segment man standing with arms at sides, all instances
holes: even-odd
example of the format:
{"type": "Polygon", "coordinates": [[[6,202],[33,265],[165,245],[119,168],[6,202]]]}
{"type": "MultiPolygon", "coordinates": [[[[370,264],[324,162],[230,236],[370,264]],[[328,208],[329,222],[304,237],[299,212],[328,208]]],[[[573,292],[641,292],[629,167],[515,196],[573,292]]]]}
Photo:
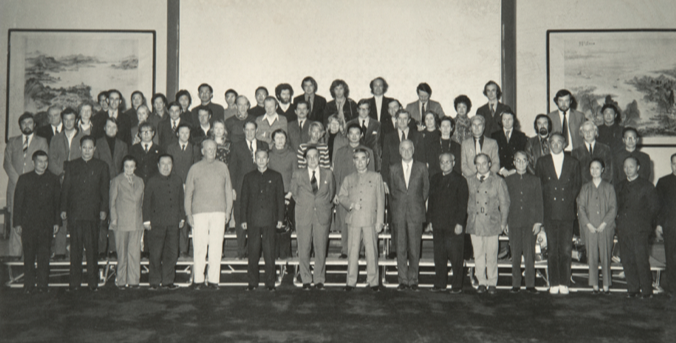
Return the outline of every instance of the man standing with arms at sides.
{"type": "Polygon", "coordinates": [[[227,107],[224,111],[224,120],[226,120],[233,116],[235,116],[238,112],[236,102],[238,95],[238,93],[233,89],[228,89],[225,93],[225,99],[227,106],[227,107]]]}
{"type": "Polygon", "coordinates": [[[159,173],[149,179],[145,187],[143,199],[143,208],[144,226],[148,233],[148,245],[150,249],[149,264],[150,269],[149,280],[151,290],[157,290],[161,286],[171,290],[179,289],[174,283],[176,262],[179,254],[179,230],[183,228],[185,224],[184,187],[182,179],[172,171],[173,165],[172,155],[164,154],[159,157],[158,167],[159,173]]]}
{"type": "MultiPolygon", "coordinates": [[[[37,136],[34,132],[35,126],[34,116],[30,112],[26,112],[20,116],[18,121],[22,134],[18,136],[12,137],[8,141],[5,149],[3,167],[8,177],[7,193],[6,194],[8,214],[11,214],[13,210],[14,191],[20,175],[34,170],[34,162],[32,159],[32,154],[39,150],[48,152],[49,147],[45,138],[37,136]]],[[[9,255],[11,260],[20,260],[22,253],[22,244],[20,235],[8,220],[4,225],[10,228],[9,255]]]]}
{"type": "Polygon", "coordinates": [[[576,100],[568,90],[562,89],[557,92],[554,99],[558,109],[548,114],[553,124],[553,132],[559,132],[564,136],[565,142],[564,150],[570,152],[579,147],[584,145],[584,141],[579,130],[582,124],[585,120],[584,114],[576,110],[577,104],[576,100]]]}
{"type": "Polygon", "coordinates": [[[621,253],[621,260],[627,283],[627,298],[635,298],[641,290],[641,299],[653,298],[652,275],[649,261],[650,251],[650,236],[652,232],[652,224],[660,209],[659,197],[652,183],[646,179],[639,177],[640,163],[636,158],[630,156],[623,161],[626,178],[616,185],[617,205],[618,210],[616,224],[621,253]]]}
{"type": "Polygon", "coordinates": [[[39,293],[48,292],[49,262],[49,252],[52,235],[58,232],[61,220],[59,216],[60,184],[58,177],[47,170],[48,164],[48,157],[46,152],[39,150],[32,155],[35,167],[34,171],[21,175],[18,180],[14,197],[14,205],[13,222],[15,229],[22,238],[24,254],[24,293],[32,293],[35,287],[35,277],[36,271],[35,264],[37,255],[37,284],[39,293]]]}
{"type": "Polygon", "coordinates": [[[381,175],[368,170],[369,154],[365,149],[358,148],[353,155],[353,159],[357,172],[346,177],[342,184],[338,197],[341,205],[347,209],[349,213],[346,218],[349,234],[348,257],[348,271],[345,290],[349,292],[356,286],[359,265],[359,248],[363,238],[367,263],[367,283],[374,292],[379,292],[378,263],[378,241],[377,234],[382,230],[384,215],[384,189],[381,175]]]}
{"type": "Polygon", "coordinates": [[[247,231],[248,239],[248,271],[249,285],[247,290],[251,291],[257,288],[259,283],[259,261],[262,247],[265,264],[265,284],[269,291],[274,292],[276,275],[275,270],[275,228],[283,228],[284,214],[284,186],[281,174],[268,168],[269,159],[268,150],[256,150],[255,155],[257,169],[246,174],[242,183],[240,195],[241,208],[240,213],[242,229],[247,231]]]}
{"type": "Polygon", "coordinates": [[[83,248],[86,253],[88,283],[91,291],[97,291],[98,277],[98,265],[96,255],[98,248],[99,228],[100,222],[106,220],[109,207],[109,188],[110,184],[109,169],[105,162],[92,157],[96,148],[94,136],[85,136],[80,139],[81,158],[70,162],[66,166],[60,203],[62,220],[68,220],[71,243],[70,256],[70,292],[79,289],[81,282],[83,248]]]}
{"type": "Polygon", "coordinates": [[[490,171],[497,175],[500,170],[499,148],[495,140],[484,136],[485,120],[483,116],[476,116],[471,118],[471,130],[473,137],[466,139],[462,143],[461,147],[462,151],[462,169],[463,175],[468,179],[475,176],[477,172],[476,166],[474,159],[478,154],[483,153],[487,155],[491,162],[491,169],[490,171]]]}
{"type": "Polygon", "coordinates": [[[439,155],[439,164],[442,172],[431,176],[427,217],[428,231],[433,231],[434,255],[435,272],[436,276],[432,292],[446,290],[448,279],[447,261],[450,259],[453,271],[453,279],[451,293],[457,294],[462,292],[463,277],[464,231],[467,216],[468,190],[467,181],[460,173],[454,172],[455,156],[448,151],[439,155]]]}
{"type": "Polygon", "coordinates": [[[380,139],[381,131],[381,124],[376,120],[370,120],[372,119],[369,115],[369,100],[363,99],[358,102],[358,117],[348,121],[347,126],[351,124],[356,124],[360,126],[362,130],[362,144],[370,148],[374,153],[374,166],[376,171],[380,171],[380,162],[381,150],[380,146],[381,138],[380,139]]]}
{"type": "Polygon", "coordinates": [[[672,154],[670,158],[672,173],[659,179],[656,189],[660,198],[661,209],[657,219],[657,224],[656,233],[658,237],[664,236],[664,242],[666,258],[667,283],[668,287],[667,295],[672,299],[676,293],[676,154],[672,154]]]}
{"type": "Polygon", "coordinates": [[[215,159],[216,155],[217,145],[213,140],[208,139],[202,142],[202,154],[204,158],[192,166],[188,173],[185,185],[185,195],[184,199],[185,213],[193,230],[194,265],[193,274],[194,278],[192,288],[196,290],[200,290],[205,281],[206,254],[208,246],[209,266],[207,279],[209,288],[217,289],[220,278],[220,266],[225,228],[232,210],[233,198],[232,184],[228,167],[223,163],[215,159]]]}
{"type": "Polygon", "coordinates": [[[269,93],[266,87],[261,86],[256,89],[255,94],[255,99],[257,103],[254,107],[249,109],[249,115],[253,116],[253,118],[258,118],[266,113],[265,106],[264,102],[269,95],[269,93]]]}
{"type": "Polygon", "coordinates": [[[298,169],[293,173],[290,190],[296,203],[295,211],[296,229],[298,236],[298,251],[301,262],[301,277],[304,290],[310,290],[312,282],[317,289],[321,290],[325,281],[325,262],[327,250],[328,238],[332,212],[332,204],[335,194],[335,181],[332,173],[329,169],[319,168],[319,151],[314,147],[309,147],[305,154],[305,158],[308,162],[307,169],[298,169]],[[310,254],[313,247],[315,253],[314,278],[310,268],[310,254]]]}
{"type": "Polygon", "coordinates": [[[189,123],[190,119],[190,115],[186,113],[181,113],[181,105],[177,102],[172,102],[168,107],[169,116],[158,124],[157,133],[159,136],[159,146],[166,152],[167,147],[178,140],[177,133],[178,127],[183,123],[189,123]]]}
{"type": "Polygon", "coordinates": [[[280,115],[276,112],[277,108],[277,101],[272,97],[267,97],[264,101],[265,114],[256,118],[256,123],[258,127],[256,138],[265,142],[269,145],[272,141],[272,134],[275,130],[280,129],[287,133],[287,120],[284,115],[280,115]]]}
{"type": "Polygon", "coordinates": [[[378,77],[370,82],[370,87],[373,97],[366,100],[369,102],[369,116],[381,124],[381,126],[386,125],[385,123],[392,120],[392,115],[388,111],[389,104],[393,99],[384,96],[389,87],[386,81],[382,77],[378,77]]]}
{"type": "Polygon", "coordinates": [[[245,140],[244,128],[248,122],[255,123],[256,119],[257,118],[249,114],[248,110],[250,106],[249,100],[245,96],[239,95],[236,101],[238,112],[235,116],[229,118],[225,123],[227,133],[229,138],[233,145],[237,143],[245,140]]]}
{"type": "Polygon", "coordinates": [[[535,174],[535,169],[538,159],[543,156],[549,155],[550,150],[548,137],[552,132],[552,121],[546,114],[538,114],[535,119],[534,124],[536,135],[528,139],[526,150],[529,160],[528,172],[535,174]]]}
{"type": "Polygon", "coordinates": [[[211,101],[213,97],[213,89],[208,83],[202,83],[198,88],[198,92],[201,104],[193,108],[191,112],[191,122],[196,124],[199,122],[199,110],[207,108],[211,110],[211,117],[210,122],[212,125],[215,120],[224,120],[224,108],[220,105],[216,104],[211,101]]]}
{"type": "Polygon", "coordinates": [[[502,93],[500,86],[496,82],[491,80],[485,84],[483,93],[489,101],[485,104],[477,109],[476,114],[485,117],[485,137],[492,137],[493,133],[500,131],[500,127],[498,123],[501,121],[501,114],[505,112],[512,112],[511,108],[499,101],[501,99],[502,93]]]}
{"type": "Polygon", "coordinates": [[[317,94],[316,93],[318,87],[317,83],[313,77],[307,76],[302,81],[301,86],[304,92],[304,93],[294,98],[294,105],[297,105],[300,100],[305,100],[308,105],[308,118],[312,121],[321,121],[321,117],[322,117],[327,103],[325,98],[317,94]]]}
{"type": "Polygon", "coordinates": [[[307,119],[308,113],[308,104],[304,100],[300,100],[294,105],[296,118],[294,121],[288,120],[288,132],[289,140],[292,151],[297,152],[300,145],[309,141],[310,141],[310,135],[309,128],[312,121],[307,119]]]}
{"type": "Polygon", "coordinates": [[[640,141],[640,137],[637,130],[632,127],[625,127],[623,130],[623,135],[624,149],[621,150],[614,155],[613,160],[615,167],[613,174],[615,179],[613,183],[616,186],[625,179],[624,164],[624,160],[629,157],[634,157],[638,162],[641,167],[639,169],[639,176],[644,179],[649,180],[651,179],[652,169],[651,160],[649,155],[640,151],[637,146],[640,141]]]}
{"type": "Polygon", "coordinates": [[[550,285],[550,294],[568,294],[569,290],[573,228],[576,217],[576,198],[581,187],[579,160],[563,152],[566,141],[564,136],[560,132],[555,132],[549,137],[550,154],[542,157],[537,162],[535,175],[540,178],[543,193],[544,223],[548,249],[548,269],[550,285]]]}
{"type": "Polygon", "coordinates": [[[257,127],[255,122],[246,122],[244,125],[244,139],[232,145],[230,165],[228,166],[232,177],[234,207],[235,225],[238,245],[237,258],[242,259],[246,258],[247,248],[247,234],[243,231],[242,222],[241,202],[239,198],[241,192],[244,176],[257,168],[255,157],[256,152],[260,150],[269,150],[268,144],[262,141],[255,139],[257,131],[257,127]]]}
{"type": "Polygon", "coordinates": [[[294,107],[291,102],[293,98],[293,89],[290,84],[286,83],[282,83],[275,88],[275,96],[279,102],[279,106],[277,108],[277,113],[285,117],[289,123],[297,119],[297,117],[294,111],[294,107]]]}
{"type": "MultiPolygon", "coordinates": [[[[355,123],[348,125],[347,130],[348,145],[343,147],[336,151],[333,161],[333,172],[335,177],[337,189],[340,189],[345,178],[349,175],[357,172],[356,166],[352,160],[357,149],[361,148],[366,150],[370,156],[373,156],[373,151],[360,143],[362,135],[361,127],[355,123]]],[[[341,206],[337,206],[336,210],[335,225],[334,229],[341,232],[341,252],[340,259],[347,259],[348,243],[348,231],[345,220],[348,213],[347,209],[341,206]]],[[[374,164],[370,162],[367,166],[368,171],[375,171],[374,164]]],[[[337,205],[339,205],[339,200],[337,194],[333,202],[337,205]]]]}
{"type": "Polygon", "coordinates": [[[49,125],[42,126],[36,130],[37,135],[46,139],[48,146],[51,142],[51,139],[63,130],[63,127],[61,115],[62,109],[60,105],[53,105],[48,108],[47,115],[49,121],[49,125]]]}
{"type": "Polygon", "coordinates": [[[423,162],[413,160],[414,148],[413,143],[409,140],[405,140],[400,143],[399,152],[401,156],[401,162],[390,166],[390,188],[392,216],[392,222],[397,233],[397,264],[399,284],[398,290],[410,289],[416,291],[418,290],[418,274],[422,232],[422,225],[425,220],[426,212],[425,206],[429,193],[429,178],[427,168],[423,162]]]}

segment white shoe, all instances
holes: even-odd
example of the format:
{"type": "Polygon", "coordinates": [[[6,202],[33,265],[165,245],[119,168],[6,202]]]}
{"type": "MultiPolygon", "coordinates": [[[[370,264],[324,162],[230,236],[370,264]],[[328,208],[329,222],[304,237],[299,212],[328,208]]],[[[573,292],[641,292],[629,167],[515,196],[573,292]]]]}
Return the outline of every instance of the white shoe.
{"type": "Polygon", "coordinates": [[[560,287],[559,285],[559,290],[560,294],[565,295],[569,294],[569,290],[568,286],[561,285],[560,287]]]}
{"type": "Polygon", "coordinates": [[[559,286],[551,286],[549,290],[549,293],[552,294],[558,294],[559,292],[559,286]]]}

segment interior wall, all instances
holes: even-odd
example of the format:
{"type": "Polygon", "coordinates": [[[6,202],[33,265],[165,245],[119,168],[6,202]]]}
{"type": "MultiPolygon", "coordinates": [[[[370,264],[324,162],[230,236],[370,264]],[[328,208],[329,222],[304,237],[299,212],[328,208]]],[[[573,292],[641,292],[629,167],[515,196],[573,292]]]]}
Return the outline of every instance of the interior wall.
{"type": "MultiPolygon", "coordinates": [[[[72,29],[131,30],[156,30],[156,92],[165,92],[166,87],[167,53],[167,0],[146,0],[142,1],[132,0],[101,1],[81,0],[0,0],[0,48],[3,52],[0,56],[0,69],[3,76],[0,80],[0,112],[5,114],[7,89],[6,70],[7,62],[8,30],[16,28],[27,29],[72,29]]],[[[0,207],[4,207],[6,203],[6,195],[7,177],[3,170],[0,174],[0,207]]],[[[4,159],[5,140],[0,138],[0,157],[4,159]]],[[[0,121],[0,130],[4,137],[5,127],[5,116],[0,121]]],[[[129,94],[122,94],[129,104],[129,94]]]]}
{"type": "Polygon", "coordinates": [[[344,79],[350,87],[350,97],[356,101],[370,96],[369,81],[378,76],[384,77],[390,86],[387,95],[398,99],[404,104],[417,100],[415,89],[419,82],[428,82],[433,90],[432,99],[440,102],[446,114],[454,116],[453,100],[457,95],[466,94],[474,101],[472,111],[487,101],[481,92],[487,79],[500,81],[501,11],[500,1],[490,0],[463,0],[448,2],[429,0],[341,0],[310,1],[298,0],[280,0],[273,3],[263,0],[240,1],[234,0],[181,1],[180,64],[180,88],[191,92],[193,99],[197,99],[197,86],[205,81],[214,88],[214,102],[225,105],[224,92],[231,87],[247,97],[255,104],[254,91],[259,86],[265,86],[272,94],[276,85],[285,82],[291,84],[296,95],[302,93],[301,80],[308,75],[314,76],[319,86],[318,93],[330,100],[329,85],[336,78],[344,79]]]}
{"type": "MultiPolygon", "coordinates": [[[[560,29],[629,29],[652,28],[674,28],[674,13],[676,13],[676,2],[672,0],[564,0],[551,1],[530,0],[517,0],[517,104],[525,132],[529,135],[534,135],[531,124],[538,113],[546,113],[548,100],[555,109],[553,99],[547,99],[546,40],[546,31],[560,29]]],[[[644,148],[643,151],[649,154],[653,161],[653,181],[671,172],[668,156],[676,152],[676,148],[644,148]]]]}

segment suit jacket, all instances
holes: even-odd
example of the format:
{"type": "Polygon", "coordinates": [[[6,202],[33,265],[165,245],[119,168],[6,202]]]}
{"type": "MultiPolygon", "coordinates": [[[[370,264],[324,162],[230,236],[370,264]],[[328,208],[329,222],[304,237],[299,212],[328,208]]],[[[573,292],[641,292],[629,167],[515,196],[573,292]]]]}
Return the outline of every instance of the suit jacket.
{"type": "Polygon", "coordinates": [[[539,158],[543,156],[549,155],[549,143],[546,138],[541,140],[540,136],[536,135],[535,137],[528,138],[528,143],[526,147],[526,152],[528,156],[529,162],[528,168],[528,172],[535,175],[535,170],[536,164],[539,158]]]}
{"type": "MultiPolygon", "coordinates": [[[[51,139],[52,139],[54,135],[54,131],[51,124],[47,124],[36,129],[35,132],[38,136],[45,138],[47,140],[47,144],[50,145],[51,143],[51,139]]],[[[63,124],[61,130],[62,132],[63,130],[63,124]]]]}
{"type": "Polygon", "coordinates": [[[457,225],[461,225],[464,231],[466,227],[467,211],[467,207],[469,196],[467,181],[460,173],[453,171],[446,175],[441,172],[431,176],[427,216],[427,222],[431,223],[434,230],[440,230],[446,228],[452,229],[457,225]]]}
{"type": "MultiPolygon", "coordinates": [[[[160,146],[164,150],[166,151],[167,147],[171,144],[178,141],[177,132],[174,130],[172,130],[172,122],[169,116],[159,122],[157,130],[158,141],[160,146]]],[[[190,125],[191,121],[190,117],[188,113],[181,113],[179,125],[185,123],[190,125]]]]}
{"type": "Polygon", "coordinates": [[[208,132],[205,133],[204,131],[199,124],[191,129],[190,140],[194,145],[200,149],[200,155],[201,153],[201,143],[208,137],[212,130],[211,131],[211,127],[208,132]]]}
{"type": "Polygon", "coordinates": [[[671,234],[676,227],[676,177],[673,173],[659,179],[655,189],[659,195],[661,207],[657,220],[657,225],[663,226],[663,230],[667,231],[671,234]]]}
{"type": "Polygon", "coordinates": [[[136,175],[132,175],[133,185],[130,183],[124,174],[121,174],[112,179],[110,187],[110,217],[111,223],[110,229],[120,231],[139,231],[143,230],[143,222],[142,209],[144,194],[144,183],[142,179],[136,175]],[[114,221],[117,225],[111,225],[114,221]]]}
{"type": "MultiPolygon", "coordinates": [[[[61,224],[59,207],[61,186],[59,178],[49,171],[45,171],[42,175],[32,172],[26,173],[20,176],[16,186],[13,203],[14,207],[12,213],[13,217],[12,226],[22,226],[22,229],[48,230],[51,232],[53,226],[61,224]]],[[[6,225],[9,225],[9,221],[6,221],[6,225]]]]}
{"type": "Polygon", "coordinates": [[[184,190],[183,181],[179,176],[172,172],[169,176],[165,176],[158,173],[151,177],[148,181],[145,187],[143,203],[143,222],[150,221],[151,225],[162,226],[178,226],[179,222],[186,218],[184,203],[184,190]]]}
{"type": "Polygon", "coordinates": [[[507,105],[500,102],[498,102],[496,106],[495,115],[492,114],[490,108],[489,103],[487,103],[477,109],[476,114],[485,117],[485,128],[484,133],[486,137],[492,137],[494,133],[498,131],[502,131],[501,122],[501,114],[504,112],[512,112],[511,108],[507,105]]]}
{"type": "Polygon", "coordinates": [[[384,219],[384,190],[382,178],[380,174],[370,171],[366,171],[363,175],[356,172],[347,176],[341,186],[339,194],[339,200],[341,205],[349,211],[345,219],[345,223],[354,227],[367,227],[382,224],[384,219]],[[358,210],[350,207],[358,203],[362,207],[358,210]]]}
{"type": "MultiPolygon", "coordinates": [[[[477,154],[474,139],[475,138],[471,137],[462,142],[461,148],[462,150],[462,173],[466,178],[473,177],[477,172],[476,167],[474,164],[474,159],[477,154]]],[[[490,138],[484,137],[482,148],[482,152],[490,157],[491,161],[491,166],[490,171],[497,175],[500,169],[500,164],[499,149],[496,141],[490,138]]]]}
{"type": "MultiPolygon", "coordinates": [[[[323,122],[323,117],[325,108],[327,104],[326,99],[320,95],[314,94],[313,100],[313,104],[311,104],[311,110],[307,118],[313,121],[318,121],[323,122]]],[[[298,101],[305,99],[305,93],[295,97],[293,101],[294,108],[296,106],[298,101]]]]}
{"type": "MultiPolygon", "coordinates": [[[[584,145],[584,139],[581,134],[579,129],[586,119],[583,113],[570,108],[567,121],[572,141],[572,148],[574,149],[584,145]]],[[[555,111],[548,113],[548,115],[552,122],[552,132],[562,132],[562,119],[557,108],[555,111]]],[[[566,135],[564,132],[564,136],[566,135]]]]}
{"type": "Polygon", "coordinates": [[[479,236],[498,236],[502,231],[502,225],[506,225],[508,219],[510,204],[510,199],[509,194],[505,180],[491,172],[487,178],[482,182],[475,175],[467,178],[469,193],[469,197],[467,210],[468,214],[467,233],[479,236]]]}
{"type": "MultiPolygon", "coordinates": [[[[371,159],[374,163],[375,170],[378,171],[381,169],[380,164],[380,159],[382,155],[381,142],[381,123],[371,118],[370,117],[368,124],[366,132],[364,132],[360,143],[368,147],[372,150],[375,155],[371,159]]],[[[356,124],[361,126],[361,121],[358,117],[351,120],[346,124],[346,128],[351,124],[356,124]]]]}
{"type": "Polygon", "coordinates": [[[71,223],[78,220],[99,222],[100,218],[100,212],[107,212],[109,209],[109,189],[110,185],[109,170],[105,162],[98,159],[94,158],[86,162],[81,158],[66,164],[64,181],[63,181],[60,205],[62,211],[67,212],[67,218],[71,223]]]}
{"type": "Polygon", "coordinates": [[[195,126],[199,126],[199,122],[198,115],[199,110],[203,108],[210,108],[212,111],[212,116],[210,122],[212,125],[214,121],[219,120],[224,121],[224,113],[225,109],[221,105],[213,103],[214,102],[210,102],[206,105],[199,105],[193,108],[190,112],[190,122],[194,123],[195,126]]]}
{"type": "MultiPolygon", "coordinates": [[[[243,179],[246,174],[257,169],[247,143],[246,141],[240,141],[232,144],[231,153],[230,165],[228,165],[233,187],[237,195],[237,200],[239,200],[243,179]]],[[[261,149],[264,150],[269,150],[268,144],[260,140],[256,140],[257,150],[261,149]]]]}
{"type": "MultiPolygon", "coordinates": [[[[347,98],[345,103],[343,105],[343,112],[345,123],[359,116],[356,102],[350,98],[347,98]]],[[[338,109],[335,100],[331,100],[333,101],[328,102],[324,110],[323,116],[321,120],[322,123],[326,128],[327,126],[329,116],[338,113],[338,109]]]]}
{"type": "Polygon", "coordinates": [[[497,141],[500,161],[500,168],[504,168],[508,170],[511,170],[515,169],[514,160],[514,154],[518,151],[525,151],[528,143],[528,139],[524,133],[518,130],[512,129],[511,136],[508,143],[504,130],[502,129],[493,133],[492,138],[497,141]]]}
{"type": "Polygon", "coordinates": [[[177,141],[167,146],[166,152],[173,157],[173,169],[172,173],[178,175],[184,183],[187,177],[187,173],[192,165],[200,160],[201,160],[201,152],[199,147],[189,142],[187,143],[185,151],[181,150],[181,144],[177,141]]]}
{"type": "Polygon", "coordinates": [[[614,180],[613,176],[614,172],[613,167],[613,155],[610,147],[600,142],[596,141],[593,150],[593,154],[590,153],[585,144],[577,148],[572,151],[572,156],[578,160],[580,164],[581,179],[581,183],[585,184],[592,180],[592,177],[590,173],[590,163],[593,158],[600,158],[604,161],[605,165],[604,171],[601,178],[611,184],[614,180]]]}
{"type": "Polygon", "coordinates": [[[392,221],[400,225],[407,223],[413,223],[420,224],[424,222],[426,218],[426,202],[429,195],[429,177],[425,163],[418,161],[413,161],[411,168],[408,188],[406,185],[402,163],[393,164],[390,169],[390,184],[388,185],[390,190],[391,202],[390,208],[392,213],[392,221]]]}
{"type": "MultiPolygon", "coordinates": [[[[407,104],[406,109],[411,115],[411,119],[416,121],[415,122],[421,125],[422,121],[422,116],[420,112],[420,100],[407,104]]],[[[427,104],[426,111],[431,111],[437,114],[439,120],[445,116],[446,116],[440,103],[430,99],[427,104]]]]}
{"type": "Polygon", "coordinates": [[[250,172],[245,175],[242,182],[241,191],[238,195],[238,199],[241,203],[240,214],[242,223],[247,223],[249,227],[253,226],[260,227],[275,227],[278,221],[283,221],[285,212],[284,197],[284,186],[281,174],[268,168],[264,173],[260,173],[257,169],[250,172]]]}
{"type": "Polygon", "coordinates": [[[6,198],[8,210],[12,211],[12,204],[14,196],[14,190],[20,175],[34,170],[34,164],[32,158],[33,152],[40,150],[48,152],[49,148],[46,139],[33,133],[33,137],[25,154],[23,152],[23,135],[12,137],[8,141],[5,149],[3,167],[8,177],[8,182],[6,198]]]}
{"type": "Polygon", "coordinates": [[[108,165],[110,178],[113,178],[123,171],[122,159],[128,154],[128,146],[116,137],[115,142],[114,157],[111,153],[109,145],[105,136],[97,140],[97,147],[94,153],[94,157],[103,161],[108,165]]]}
{"type": "Polygon", "coordinates": [[[293,151],[298,151],[298,147],[303,143],[307,143],[310,139],[309,128],[312,121],[306,119],[303,124],[304,124],[302,129],[300,128],[300,124],[297,119],[296,120],[288,122],[288,135],[289,143],[293,151]]]}
{"type": "Polygon", "coordinates": [[[69,147],[65,131],[62,131],[51,139],[49,153],[49,162],[48,169],[54,174],[61,177],[64,171],[64,166],[65,162],[74,160],[81,157],[80,140],[84,135],[77,130],[74,136],[69,147]]]}
{"type": "Polygon", "coordinates": [[[329,169],[319,168],[319,179],[318,190],[316,195],[312,190],[310,174],[307,169],[296,169],[293,173],[291,183],[290,190],[296,203],[295,210],[296,226],[310,225],[314,223],[321,225],[329,225],[331,221],[331,217],[333,213],[333,199],[335,195],[335,182],[333,174],[329,169]]]}
{"type": "Polygon", "coordinates": [[[148,152],[145,152],[142,143],[137,143],[132,146],[129,152],[129,154],[135,158],[137,162],[137,165],[134,173],[143,179],[145,184],[147,184],[150,177],[158,172],[158,166],[159,156],[164,152],[162,148],[153,143],[148,152]]]}
{"type": "MultiPolygon", "coordinates": [[[[392,132],[385,137],[383,144],[381,168],[380,171],[384,182],[389,186],[390,169],[391,165],[401,162],[401,156],[399,152],[399,147],[401,138],[397,129],[396,131],[392,132]]],[[[425,162],[426,156],[424,149],[424,144],[422,136],[418,131],[409,129],[408,137],[405,137],[414,143],[414,160],[418,161],[425,162]]]]}
{"type": "Polygon", "coordinates": [[[553,161],[552,155],[543,156],[538,161],[536,167],[536,176],[540,177],[542,185],[544,208],[544,215],[545,221],[549,220],[574,221],[576,218],[576,213],[575,202],[581,186],[580,171],[580,166],[578,160],[565,152],[560,177],[557,176],[553,161]]]}
{"type": "MultiPolygon", "coordinates": [[[[132,144],[131,129],[132,127],[130,118],[124,114],[122,110],[118,110],[117,120],[118,126],[118,130],[117,137],[129,146],[133,145],[132,144]]],[[[105,134],[105,124],[109,116],[108,111],[92,118],[92,124],[96,127],[95,131],[97,135],[95,138],[102,138],[105,134]]]]}
{"type": "Polygon", "coordinates": [[[374,119],[378,121],[383,125],[387,120],[391,120],[391,116],[388,111],[388,104],[394,99],[383,96],[380,111],[381,116],[380,119],[377,116],[377,111],[375,97],[368,98],[369,108],[369,116],[374,119]]]}

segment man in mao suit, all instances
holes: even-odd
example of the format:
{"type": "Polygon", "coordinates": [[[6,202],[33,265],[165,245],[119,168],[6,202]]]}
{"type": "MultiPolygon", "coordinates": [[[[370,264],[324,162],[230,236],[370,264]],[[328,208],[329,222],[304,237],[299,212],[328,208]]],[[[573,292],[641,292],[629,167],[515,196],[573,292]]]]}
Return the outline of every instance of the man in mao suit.
{"type": "Polygon", "coordinates": [[[388,111],[388,105],[394,99],[384,96],[388,89],[388,85],[384,78],[378,77],[370,82],[370,87],[373,97],[367,99],[369,106],[369,116],[384,125],[388,120],[391,121],[392,117],[388,111]]]}
{"type": "Polygon", "coordinates": [[[410,287],[413,291],[418,291],[418,274],[421,242],[422,236],[422,226],[426,216],[426,203],[429,193],[429,178],[427,168],[423,162],[413,160],[414,147],[412,141],[404,140],[400,145],[401,162],[390,166],[390,188],[392,216],[392,222],[397,233],[397,264],[399,284],[398,290],[404,290],[410,287]]]}
{"type": "Polygon", "coordinates": [[[380,155],[381,149],[380,144],[381,126],[380,122],[373,120],[369,115],[369,104],[368,100],[363,99],[358,102],[358,117],[347,122],[346,127],[349,127],[350,124],[358,124],[362,129],[363,135],[361,141],[362,144],[370,148],[375,154],[374,158],[375,168],[376,172],[380,170],[380,155]]]}
{"type": "Polygon", "coordinates": [[[439,103],[430,99],[432,92],[431,87],[426,83],[420,83],[416,90],[419,98],[417,101],[410,103],[406,106],[406,110],[410,113],[412,120],[419,125],[423,125],[422,120],[423,119],[422,114],[431,111],[435,113],[439,116],[439,119],[445,116],[443,109],[439,103]]]}
{"type": "Polygon", "coordinates": [[[322,289],[325,281],[325,266],[329,229],[331,221],[333,198],[335,194],[335,182],[332,172],[328,169],[319,167],[319,153],[316,147],[310,147],[305,153],[305,158],[308,162],[307,169],[297,169],[292,176],[290,191],[296,203],[295,209],[296,227],[298,246],[298,253],[300,260],[300,272],[304,290],[309,290],[313,281],[316,289],[322,289]],[[314,248],[315,255],[314,278],[310,268],[310,252],[314,248]]]}
{"type": "Polygon", "coordinates": [[[377,233],[382,231],[384,215],[384,189],[381,175],[374,172],[368,171],[369,158],[367,150],[358,148],[353,155],[353,159],[357,172],[347,176],[343,182],[338,196],[341,206],[345,207],[349,212],[346,218],[349,234],[348,259],[348,271],[345,291],[351,291],[356,285],[359,265],[359,251],[362,238],[367,262],[367,282],[373,291],[379,292],[378,265],[378,242],[377,233]]]}
{"type": "Polygon", "coordinates": [[[499,124],[501,120],[501,114],[505,112],[513,112],[509,106],[501,102],[500,101],[502,93],[500,86],[496,82],[491,80],[484,87],[483,94],[487,97],[488,101],[486,104],[477,109],[476,114],[485,117],[485,136],[490,138],[496,132],[500,131],[500,127],[499,124]]]}
{"type": "Polygon", "coordinates": [[[585,120],[585,117],[583,113],[576,110],[577,104],[576,100],[568,90],[562,89],[557,92],[554,99],[558,109],[547,114],[552,121],[553,128],[552,132],[561,132],[566,140],[565,151],[571,151],[579,147],[584,145],[584,141],[579,129],[585,120]]]}
{"type": "Polygon", "coordinates": [[[321,121],[327,103],[325,98],[315,93],[318,88],[317,83],[313,77],[308,76],[304,78],[301,85],[304,92],[303,94],[299,95],[294,98],[293,105],[296,106],[300,100],[305,100],[308,104],[308,119],[315,121],[321,121]]]}
{"type": "Polygon", "coordinates": [[[469,138],[462,142],[461,148],[462,150],[462,174],[467,178],[473,177],[476,175],[477,171],[474,161],[475,156],[481,153],[485,154],[490,157],[491,163],[490,171],[497,175],[500,170],[500,164],[499,151],[497,143],[494,139],[488,138],[484,136],[485,120],[483,116],[476,116],[471,118],[471,129],[473,137],[469,138]]]}
{"type": "Polygon", "coordinates": [[[672,173],[659,179],[656,186],[656,190],[659,196],[661,208],[657,218],[657,222],[656,233],[658,237],[664,236],[664,242],[666,258],[667,284],[667,294],[672,300],[676,292],[676,153],[671,155],[670,160],[671,169],[672,173]]]}
{"type": "MultiPolygon", "coordinates": [[[[32,154],[39,150],[48,152],[49,148],[45,138],[37,136],[34,131],[35,127],[34,117],[31,113],[27,112],[20,116],[18,121],[22,134],[18,136],[12,137],[8,141],[5,149],[3,167],[8,177],[7,193],[6,194],[8,212],[12,214],[13,208],[14,191],[20,175],[34,170],[34,163],[32,159],[32,154]]],[[[4,224],[10,228],[9,255],[12,259],[17,260],[21,258],[22,252],[22,246],[21,237],[9,220],[4,224]]]]}
{"type": "Polygon", "coordinates": [[[293,152],[297,152],[300,144],[307,143],[310,139],[310,135],[309,128],[312,121],[307,119],[308,113],[308,103],[304,100],[300,100],[294,105],[297,118],[295,120],[288,122],[288,130],[289,142],[293,152]]]}
{"type": "Polygon", "coordinates": [[[549,256],[548,261],[548,267],[550,286],[550,294],[568,294],[569,290],[573,227],[576,216],[576,198],[581,187],[580,172],[580,166],[578,160],[568,154],[564,154],[563,149],[566,141],[561,133],[555,132],[550,137],[550,154],[539,159],[536,166],[536,175],[540,178],[542,186],[544,209],[544,225],[547,238],[549,256]]]}

